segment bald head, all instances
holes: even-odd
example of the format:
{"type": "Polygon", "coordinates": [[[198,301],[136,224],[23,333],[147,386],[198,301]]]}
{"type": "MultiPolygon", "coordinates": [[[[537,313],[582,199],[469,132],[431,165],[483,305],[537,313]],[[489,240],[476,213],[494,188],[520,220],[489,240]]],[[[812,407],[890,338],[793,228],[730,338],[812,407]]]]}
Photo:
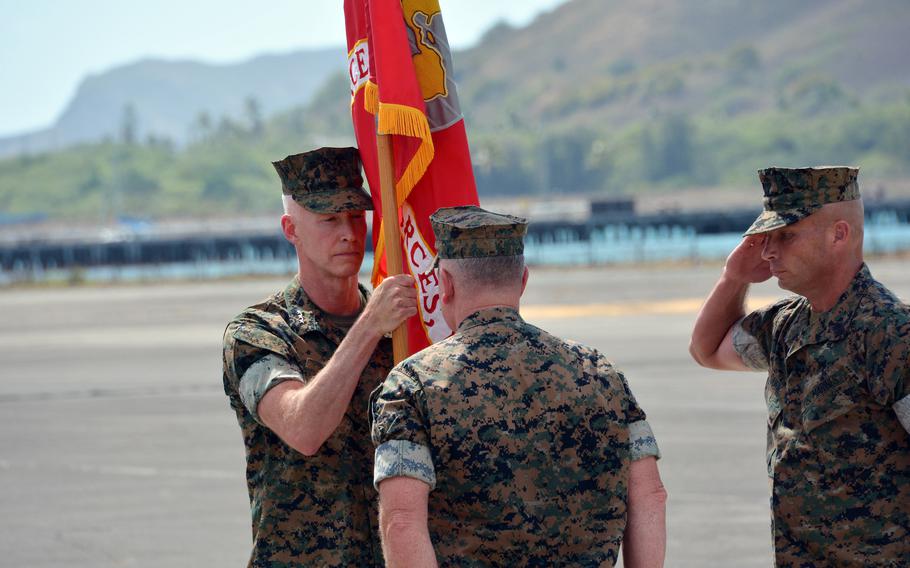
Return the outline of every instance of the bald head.
{"type": "Polygon", "coordinates": [[[821,216],[830,219],[840,218],[845,220],[858,227],[862,227],[864,219],[864,207],[861,199],[824,204],[817,214],[821,214],[821,216]]]}

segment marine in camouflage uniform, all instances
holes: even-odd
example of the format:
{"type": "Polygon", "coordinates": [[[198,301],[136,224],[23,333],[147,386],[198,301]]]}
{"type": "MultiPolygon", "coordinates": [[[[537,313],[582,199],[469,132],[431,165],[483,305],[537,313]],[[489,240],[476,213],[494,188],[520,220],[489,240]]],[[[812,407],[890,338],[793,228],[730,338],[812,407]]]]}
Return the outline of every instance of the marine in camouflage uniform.
{"type": "MultiPolygon", "coordinates": [[[[399,364],[373,396],[372,436],[376,449],[375,482],[382,492],[384,479],[405,476],[429,485],[429,532],[440,564],[448,566],[508,565],[549,566],[555,565],[594,566],[615,564],[626,523],[630,461],[659,455],[657,445],[644,413],[636,402],[623,375],[597,350],[558,338],[522,320],[515,306],[493,305],[474,311],[460,322],[454,335],[421,351],[399,364]]],[[[522,255],[525,220],[491,213],[472,206],[442,209],[431,217],[440,259],[470,259],[522,255]]]]}
{"type": "MultiPolygon", "coordinates": [[[[320,380],[342,381],[336,377],[317,379],[364,311],[370,294],[356,283],[357,266],[344,268],[354,274],[346,279],[355,303],[347,315],[332,315],[318,305],[301,284],[324,276],[313,268],[338,270],[337,266],[313,267],[300,245],[330,249],[337,243],[301,243],[292,235],[301,265],[299,274],[284,290],[242,312],[229,323],[224,334],[224,387],[242,430],[247,459],[247,481],[252,513],[253,545],[249,566],[381,566],[375,504],[376,494],[372,486],[372,445],[369,438],[368,407],[369,393],[385,377],[391,366],[391,345],[388,339],[381,339],[362,367],[353,369],[351,398],[337,424],[316,450],[299,447],[291,428],[272,428],[261,414],[266,395],[284,386],[300,387],[300,392],[320,380]]],[[[285,194],[294,200],[285,207],[301,207],[307,211],[288,210],[297,223],[311,222],[300,215],[315,217],[319,223],[346,224],[345,212],[361,212],[373,206],[363,187],[357,150],[325,148],[275,162],[285,194]]],[[[341,240],[349,238],[362,259],[363,243],[342,233],[341,240]]],[[[353,221],[363,223],[362,212],[353,221]]]]}
{"type": "MultiPolygon", "coordinates": [[[[725,339],[746,368],[769,372],[765,392],[769,412],[768,469],[773,481],[772,500],[773,532],[777,566],[910,566],[910,375],[910,308],[874,279],[859,255],[829,258],[844,260],[844,271],[856,270],[843,287],[821,281],[795,284],[781,251],[787,244],[770,243],[763,252],[782,285],[810,290],[810,297],[793,296],[756,311],[731,325],[725,339]],[[823,309],[816,309],[819,286],[836,299],[823,309]]],[[[758,236],[790,227],[794,234],[783,233],[783,237],[795,241],[814,228],[801,229],[795,225],[819,213],[825,205],[859,200],[856,168],[770,168],[760,172],[765,194],[765,210],[745,234],[758,236]]],[[[835,225],[820,225],[829,236],[838,238],[835,225]]],[[[858,203],[854,206],[860,231],[862,210],[858,203]]],[[[826,255],[824,240],[818,246],[817,255],[826,255]]]]}

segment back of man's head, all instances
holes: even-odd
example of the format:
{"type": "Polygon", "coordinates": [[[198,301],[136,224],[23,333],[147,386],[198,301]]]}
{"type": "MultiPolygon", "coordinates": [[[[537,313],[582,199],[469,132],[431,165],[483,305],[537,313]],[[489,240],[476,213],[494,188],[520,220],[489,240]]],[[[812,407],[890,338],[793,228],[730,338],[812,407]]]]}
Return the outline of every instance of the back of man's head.
{"type": "Polygon", "coordinates": [[[458,285],[467,289],[484,290],[488,289],[508,291],[521,287],[525,265],[523,255],[493,257],[448,259],[443,262],[445,268],[456,280],[458,285]]]}
{"type": "Polygon", "coordinates": [[[487,211],[476,206],[460,206],[440,209],[430,217],[436,239],[437,257],[442,274],[441,279],[443,290],[443,310],[450,325],[457,325],[461,318],[476,308],[497,305],[517,306],[526,281],[523,238],[527,230],[527,221],[521,218],[487,211]]]}

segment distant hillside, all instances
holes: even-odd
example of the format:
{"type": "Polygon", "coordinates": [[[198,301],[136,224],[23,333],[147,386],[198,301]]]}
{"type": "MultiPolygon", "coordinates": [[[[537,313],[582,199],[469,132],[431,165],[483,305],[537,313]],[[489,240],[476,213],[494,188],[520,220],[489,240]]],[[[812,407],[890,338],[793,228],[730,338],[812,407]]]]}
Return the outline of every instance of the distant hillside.
{"type": "MultiPolygon", "coordinates": [[[[910,4],[905,0],[800,0],[735,0],[715,1],[693,0],[571,0],[519,30],[502,24],[489,31],[476,48],[455,54],[456,69],[469,128],[496,131],[523,127],[590,125],[592,120],[608,121],[612,130],[663,113],[710,112],[718,116],[733,116],[778,108],[789,103],[808,106],[847,94],[892,99],[898,87],[910,87],[910,4]]],[[[225,116],[241,121],[250,113],[246,100],[253,98],[263,118],[308,103],[316,89],[345,66],[342,47],[264,56],[236,64],[213,65],[190,61],[145,60],[86,78],[55,124],[46,130],[0,140],[0,156],[39,152],[119,136],[125,124],[134,120],[136,136],[166,138],[180,145],[214,127],[225,116]]]]}
{"type": "Polygon", "coordinates": [[[711,112],[734,115],[772,109],[789,102],[799,104],[825,90],[842,90],[864,97],[910,86],[910,4],[905,0],[800,0],[732,0],[716,1],[694,0],[573,0],[542,16],[525,28],[517,29],[501,26],[488,32],[480,46],[455,56],[461,92],[469,120],[478,128],[513,126],[517,123],[589,124],[592,119],[609,120],[612,129],[663,112],[711,112]]]}
{"type": "MultiPolygon", "coordinates": [[[[679,189],[755,188],[757,168],[841,163],[861,166],[861,184],[884,196],[910,178],[910,8],[908,0],[763,0],[571,0],[519,30],[502,24],[489,31],[475,48],[454,55],[478,188],[482,197],[575,194],[598,195],[708,195],[679,189]]],[[[310,55],[325,64],[318,73],[302,61],[262,58],[248,62],[250,69],[220,69],[220,82],[203,82],[195,64],[140,63],[86,81],[55,133],[59,144],[65,131],[85,131],[99,123],[94,136],[107,136],[107,141],[73,146],[49,154],[15,148],[16,157],[0,160],[0,214],[107,220],[122,216],[235,215],[278,211],[277,180],[269,161],[317,146],[353,144],[348,83],[340,49],[310,55]],[[148,125],[168,124],[168,138],[187,141],[184,146],[165,139],[148,125]],[[244,100],[252,94],[259,106],[251,110],[244,100]],[[124,108],[129,101],[135,110],[132,123],[124,108]]]]}
{"type": "MultiPolygon", "coordinates": [[[[753,182],[755,170],[770,164],[788,165],[859,160],[876,179],[910,174],[910,133],[902,130],[910,101],[910,4],[905,0],[801,0],[711,0],[570,0],[519,29],[502,24],[488,31],[475,48],[454,54],[455,69],[480,189],[490,193],[629,192],[656,186],[745,184],[753,182]]],[[[314,116],[346,117],[347,101],[329,97],[312,108],[314,116]]]]}
{"type": "Polygon", "coordinates": [[[645,188],[754,183],[755,170],[770,164],[797,165],[851,161],[865,166],[865,175],[880,178],[910,173],[910,131],[905,131],[910,104],[910,4],[904,0],[800,0],[710,0],[571,0],[519,30],[502,25],[489,31],[478,46],[454,58],[479,185],[497,193],[632,192],[645,188]]]}
{"type": "Polygon", "coordinates": [[[131,124],[134,136],[141,140],[149,137],[164,138],[181,145],[194,137],[206,135],[225,115],[232,120],[251,120],[256,113],[262,118],[308,102],[329,75],[343,67],[345,58],[343,47],[261,56],[236,64],[216,65],[190,61],[144,60],[85,78],[71,101],[52,127],[38,132],[0,139],[0,156],[41,152],[80,143],[121,137],[123,128],[131,124]]]}

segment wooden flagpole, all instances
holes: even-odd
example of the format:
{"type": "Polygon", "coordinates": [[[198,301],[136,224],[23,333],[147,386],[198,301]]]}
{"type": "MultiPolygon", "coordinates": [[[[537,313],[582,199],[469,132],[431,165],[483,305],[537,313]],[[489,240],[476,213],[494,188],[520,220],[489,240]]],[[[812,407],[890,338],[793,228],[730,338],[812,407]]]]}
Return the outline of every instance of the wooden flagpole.
{"type": "MultiPolygon", "coordinates": [[[[384,134],[377,134],[378,158],[382,211],[382,223],[387,272],[389,276],[403,273],[403,265],[401,251],[397,199],[395,188],[393,154],[391,136],[384,134]]],[[[407,323],[404,322],[392,332],[393,350],[394,363],[396,364],[408,356],[408,342],[407,323]]]]}

